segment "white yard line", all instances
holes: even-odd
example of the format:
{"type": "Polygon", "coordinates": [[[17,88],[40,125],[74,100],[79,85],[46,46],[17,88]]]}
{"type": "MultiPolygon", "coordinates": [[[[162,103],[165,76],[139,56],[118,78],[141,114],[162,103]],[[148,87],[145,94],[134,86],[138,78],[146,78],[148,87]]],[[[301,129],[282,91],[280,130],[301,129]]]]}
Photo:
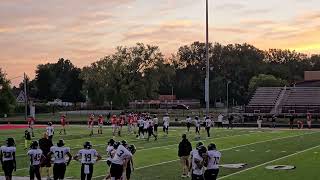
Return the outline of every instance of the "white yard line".
{"type": "Polygon", "coordinates": [[[284,156],[283,157],[272,160],[258,165],[245,169],[231,174],[218,178],[218,180],[224,179],[241,173],[254,169],[259,167],[264,166],[271,163],[284,159],[300,154],[317,148],[320,147],[320,145],[319,145],[312,147],[292,154],[284,156]]]}
{"type": "MultiPolygon", "coordinates": [[[[318,132],[314,132],[312,133],[307,133],[298,135],[290,136],[283,137],[279,138],[272,139],[261,141],[256,142],[252,143],[245,144],[224,149],[220,150],[221,151],[226,151],[238,148],[252,145],[262,143],[273,141],[285,139],[290,138],[297,137],[305,135],[315,134],[316,133],[320,133],[318,132]]],[[[165,164],[181,160],[179,159],[174,159],[176,160],[172,160],[159,163],[149,165],[136,168],[134,169],[138,170],[147,168],[156,166],[165,164]]],[[[103,175],[99,176],[93,177],[93,179],[98,178],[104,177],[106,175],[103,175]]]]}

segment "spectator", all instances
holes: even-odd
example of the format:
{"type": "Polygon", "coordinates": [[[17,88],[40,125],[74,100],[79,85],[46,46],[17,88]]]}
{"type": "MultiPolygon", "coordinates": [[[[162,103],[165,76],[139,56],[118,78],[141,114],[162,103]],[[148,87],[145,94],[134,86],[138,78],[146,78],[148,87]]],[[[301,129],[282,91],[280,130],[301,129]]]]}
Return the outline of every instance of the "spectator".
{"type": "Polygon", "coordinates": [[[272,117],[272,121],[271,119],[272,123],[272,128],[276,128],[276,117],[275,113],[272,117]]]}
{"type": "Polygon", "coordinates": [[[190,173],[188,171],[190,162],[189,161],[189,157],[191,150],[192,152],[192,148],[191,144],[187,138],[185,133],[182,136],[182,140],[179,144],[178,155],[180,157],[180,161],[182,166],[182,176],[180,176],[184,178],[186,177],[190,177],[190,173]]]}
{"type": "Polygon", "coordinates": [[[257,121],[258,129],[261,129],[263,119],[262,116],[259,115],[257,121]]]}
{"type": "Polygon", "coordinates": [[[234,118],[233,115],[230,115],[228,119],[228,130],[229,128],[232,129],[233,127],[233,122],[234,118]]]}
{"type": "Polygon", "coordinates": [[[217,126],[223,128],[223,115],[220,113],[218,117],[217,124],[217,126]]]}
{"type": "Polygon", "coordinates": [[[311,129],[312,118],[311,113],[307,113],[307,121],[308,129],[311,129]]]}
{"type": "Polygon", "coordinates": [[[290,130],[291,129],[295,128],[294,127],[294,120],[295,118],[293,114],[292,114],[289,119],[290,130]]]}

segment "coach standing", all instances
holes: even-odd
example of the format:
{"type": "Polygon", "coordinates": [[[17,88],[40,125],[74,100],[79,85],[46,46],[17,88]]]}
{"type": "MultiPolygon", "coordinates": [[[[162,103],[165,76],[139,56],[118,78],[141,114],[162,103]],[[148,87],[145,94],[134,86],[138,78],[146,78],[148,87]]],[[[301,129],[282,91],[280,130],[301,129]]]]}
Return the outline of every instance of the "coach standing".
{"type": "Polygon", "coordinates": [[[189,178],[189,171],[188,173],[189,165],[189,157],[191,150],[192,152],[192,147],[190,142],[189,141],[186,136],[186,134],[183,134],[182,136],[182,140],[179,144],[178,155],[180,157],[180,161],[182,166],[182,177],[184,178],[188,176],[189,178]]]}
{"type": "Polygon", "coordinates": [[[43,153],[43,154],[45,157],[44,161],[40,163],[41,169],[41,177],[44,177],[45,174],[47,177],[47,179],[52,179],[50,178],[51,174],[51,170],[50,172],[51,164],[51,160],[48,156],[48,154],[50,151],[50,149],[53,145],[52,141],[48,139],[48,134],[46,133],[44,133],[44,137],[39,140],[39,146],[43,153]]]}

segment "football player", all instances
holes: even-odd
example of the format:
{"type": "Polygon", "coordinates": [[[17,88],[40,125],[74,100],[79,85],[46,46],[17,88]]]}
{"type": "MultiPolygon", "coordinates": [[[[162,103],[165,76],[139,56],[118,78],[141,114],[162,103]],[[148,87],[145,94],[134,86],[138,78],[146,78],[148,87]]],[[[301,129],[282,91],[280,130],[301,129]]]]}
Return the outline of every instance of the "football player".
{"type": "Polygon", "coordinates": [[[148,125],[147,129],[148,135],[147,141],[149,141],[151,135],[154,136],[156,142],[157,138],[157,135],[153,133],[155,132],[152,130],[154,130],[154,126],[153,121],[151,118],[152,117],[148,117],[147,121],[145,121],[149,124],[148,125]]]}
{"type": "Polygon", "coordinates": [[[57,144],[57,146],[53,146],[50,148],[50,152],[48,154],[48,158],[52,159],[51,158],[51,156],[54,155],[54,161],[53,172],[54,180],[63,180],[65,175],[66,169],[66,165],[67,167],[70,163],[72,159],[72,155],[70,153],[70,148],[68,147],[64,147],[65,143],[64,144],[64,140],[60,139],[57,144]],[[68,160],[67,163],[65,157],[68,156],[68,160]]]}
{"type": "Polygon", "coordinates": [[[221,157],[221,153],[216,149],[216,145],[212,143],[208,145],[208,148],[206,164],[205,165],[207,168],[204,174],[204,176],[205,180],[216,180],[219,172],[219,164],[221,157]]]}
{"type": "Polygon", "coordinates": [[[125,117],[124,113],[122,113],[119,118],[118,121],[118,136],[122,137],[121,136],[122,128],[124,126],[125,122],[125,117]]]}
{"type": "Polygon", "coordinates": [[[28,129],[26,130],[25,131],[25,136],[24,134],[25,142],[25,149],[26,151],[29,145],[30,145],[31,137],[30,131],[28,129]]]}
{"type": "Polygon", "coordinates": [[[101,115],[99,115],[98,120],[98,134],[102,134],[102,130],[104,122],[103,116],[101,115]]]}
{"type": "Polygon", "coordinates": [[[112,162],[110,170],[111,176],[111,180],[115,180],[126,179],[126,172],[123,171],[126,170],[127,166],[127,163],[131,160],[132,156],[132,154],[127,148],[128,144],[124,141],[121,142],[123,143],[116,143],[115,148],[117,149],[115,154],[112,160],[112,162]]]}
{"type": "Polygon", "coordinates": [[[118,121],[116,115],[113,115],[111,119],[112,129],[113,138],[115,138],[115,135],[117,128],[118,121]]]}
{"type": "Polygon", "coordinates": [[[138,116],[139,115],[135,114],[133,116],[133,131],[135,135],[136,133],[136,131],[138,123],[138,116]]]}
{"type": "Polygon", "coordinates": [[[13,138],[8,138],[6,141],[6,145],[0,147],[0,160],[5,177],[6,180],[12,180],[12,174],[13,170],[16,171],[16,160],[15,155],[16,151],[15,142],[13,138]]]}
{"type": "Polygon", "coordinates": [[[144,128],[145,120],[143,116],[140,116],[140,117],[138,121],[138,126],[139,126],[137,138],[140,138],[138,139],[143,138],[144,138],[144,128]]]}
{"type": "Polygon", "coordinates": [[[98,152],[94,149],[92,149],[92,146],[90,142],[85,142],[83,146],[84,148],[85,149],[81,149],[74,157],[74,159],[81,162],[81,180],[90,180],[92,179],[93,169],[93,165],[100,160],[101,160],[101,157],[98,152]]]}
{"type": "Polygon", "coordinates": [[[154,132],[157,136],[158,132],[158,121],[159,121],[156,115],[153,116],[153,122],[154,132]]]}
{"type": "Polygon", "coordinates": [[[94,114],[92,114],[89,116],[88,123],[88,127],[90,131],[90,136],[94,135],[93,134],[94,120],[94,114]]]}
{"type": "Polygon", "coordinates": [[[186,119],[187,132],[191,131],[190,130],[192,120],[190,116],[187,116],[186,119]]]}
{"type": "MultiPolygon", "coordinates": [[[[110,139],[108,143],[108,145],[106,149],[107,155],[107,164],[110,168],[112,162],[111,162],[116,150],[114,147],[115,142],[114,139],[110,139]]],[[[105,179],[109,179],[111,177],[110,173],[110,169],[109,169],[108,173],[105,179]]]]}
{"type": "Polygon", "coordinates": [[[34,131],[33,127],[35,123],[35,118],[33,116],[29,116],[27,120],[28,125],[31,130],[32,136],[33,138],[34,136],[34,131]]]}
{"type": "Polygon", "coordinates": [[[196,139],[199,139],[200,137],[200,129],[201,123],[197,115],[195,118],[195,125],[196,139]]]}
{"type": "Polygon", "coordinates": [[[52,141],[54,133],[54,127],[52,126],[52,122],[49,122],[47,127],[46,128],[46,132],[48,136],[48,138],[51,142],[52,141]]]}
{"type": "Polygon", "coordinates": [[[163,118],[163,133],[164,131],[167,137],[168,134],[169,124],[170,118],[168,114],[167,112],[163,118]]]}
{"type": "Polygon", "coordinates": [[[204,160],[207,156],[207,148],[205,146],[201,145],[202,146],[197,147],[197,151],[194,151],[192,155],[192,180],[204,180],[203,176],[204,170],[204,168],[205,160],[204,160]]]}
{"type": "Polygon", "coordinates": [[[193,165],[192,164],[193,154],[197,152],[197,148],[201,146],[203,146],[203,142],[199,142],[196,144],[196,148],[191,151],[190,153],[190,157],[189,162],[190,162],[189,167],[189,171],[187,175],[187,177],[190,177],[190,172],[192,172],[192,169],[193,165]]]}
{"type": "Polygon", "coordinates": [[[61,115],[60,121],[61,125],[61,128],[59,134],[62,134],[62,129],[64,131],[64,135],[66,135],[66,128],[65,130],[66,122],[66,115],[62,114],[64,115],[61,115]]]}
{"type": "Polygon", "coordinates": [[[27,153],[27,154],[30,158],[30,168],[29,170],[30,180],[34,180],[35,176],[37,179],[37,180],[41,180],[40,167],[41,160],[45,158],[41,149],[39,149],[39,145],[37,141],[33,141],[30,147],[30,149],[27,153]]]}
{"type": "Polygon", "coordinates": [[[133,130],[133,119],[134,119],[132,114],[131,112],[128,116],[128,134],[132,134],[133,130]]]}
{"type": "MultiPolygon", "coordinates": [[[[130,180],[131,174],[134,169],[133,163],[133,159],[131,157],[130,161],[129,159],[127,163],[126,174],[126,180],[130,180]]],[[[136,147],[134,145],[130,145],[129,147],[128,145],[128,149],[132,154],[133,155],[134,155],[136,151],[136,147]]]]}
{"type": "Polygon", "coordinates": [[[209,116],[207,116],[205,122],[206,126],[206,130],[208,138],[210,137],[210,129],[212,125],[212,122],[209,116]]]}

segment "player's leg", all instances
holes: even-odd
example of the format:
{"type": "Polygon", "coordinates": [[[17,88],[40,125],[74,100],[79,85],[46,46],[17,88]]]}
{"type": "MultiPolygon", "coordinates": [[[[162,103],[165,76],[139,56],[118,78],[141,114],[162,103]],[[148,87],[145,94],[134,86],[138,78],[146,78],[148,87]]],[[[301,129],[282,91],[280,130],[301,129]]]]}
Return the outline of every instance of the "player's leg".
{"type": "Polygon", "coordinates": [[[86,175],[84,171],[85,170],[84,167],[86,165],[82,164],[81,167],[81,180],[86,180],[86,175]]]}
{"type": "Polygon", "coordinates": [[[93,171],[93,164],[89,164],[88,167],[89,165],[89,174],[85,175],[87,176],[87,180],[91,180],[92,179],[93,171]]]}
{"type": "Polygon", "coordinates": [[[40,165],[36,165],[38,166],[34,166],[34,173],[37,179],[37,180],[41,180],[40,167],[40,165]]]}
{"type": "Polygon", "coordinates": [[[60,164],[59,167],[60,165],[60,170],[59,177],[58,178],[62,180],[64,179],[66,170],[66,164],[60,164]]]}
{"type": "Polygon", "coordinates": [[[29,172],[30,180],[34,180],[34,176],[35,178],[34,174],[35,176],[34,166],[30,165],[29,172]]]}

